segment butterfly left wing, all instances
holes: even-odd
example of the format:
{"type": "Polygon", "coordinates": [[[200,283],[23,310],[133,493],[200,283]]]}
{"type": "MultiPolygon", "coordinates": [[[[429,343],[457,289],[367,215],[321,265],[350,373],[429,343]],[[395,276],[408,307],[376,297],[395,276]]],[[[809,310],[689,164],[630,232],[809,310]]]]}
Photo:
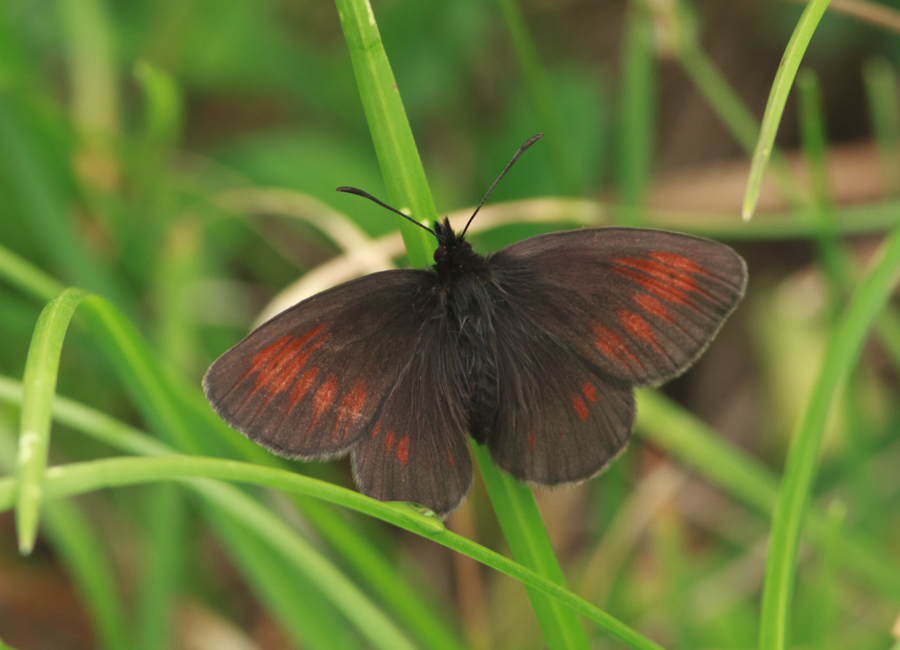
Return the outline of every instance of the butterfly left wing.
{"type": "Polygon", "coordinates": [[[605,228],[569,231],[531,238],[507,247],[492,257],[499,385],[497,420],[487,443],[496,462],[519,479],[549,485],[585,479],[602,470],[626,445],[634,420],[633,385],[656,385],[681,373],[702,353],[743,294],[747,273],[742,259],[729,248],[716,242],[680,234],[641,229],[605,228]]]}
{"type": "Polygon", "coordinates": [[[436,275],[422,270],[396,270],[372,274],[326,291],[298,304],[265,323],[214,362],[204,378],[204,388],[210,404],[228,425],[275,453],[292,458],[326,459],[352,452],[356,478],[363,492],[380,500],[407,500],[419,502],[443,514],[455,507],[466,495],[473,477],[465,439],[462,397],[462,371],[453,365],[452,337],[441,331],[442,321],[434,316],[439,300],[434,290],[436,275]]]}

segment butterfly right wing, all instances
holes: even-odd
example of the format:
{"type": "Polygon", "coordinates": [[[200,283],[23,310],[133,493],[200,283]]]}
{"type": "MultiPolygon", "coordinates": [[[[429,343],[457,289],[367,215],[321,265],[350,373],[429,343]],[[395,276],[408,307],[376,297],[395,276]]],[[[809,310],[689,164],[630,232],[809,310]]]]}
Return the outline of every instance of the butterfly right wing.
{"type": "Polygon", "coordinates": [[[214,362],[204,378],[204,389],[211,406],[228,425],[277,454],[293,458],[328,459],[353,451],[354,469],[361,491],[380,500],[415,500],[443,514],[460,502],[468,490],[472,474],[464,431],[461,370],[454,372],[452,338],[441,332],[442,320],[435,317],[439,302],[433,290],[436,277],[422,270],[396,270],[372,274],[317,295],[290,308],[259,327],[214,362]]]}
{"type": "Polygon", "coordinates": [[[605,228],[568,231],[530,238],[507,247],[491,258],[495,282],[494,325],[497,334],[498,402],[496,422],[488,444],[495,462],[521,480],[547,485],[583,480],[603,469],[627,444],[635,414],[631,385],[657,385],[683,372],[703,351],[743,295],[747,272],[743,260],[729,248],[713,241],[667,232],[641,229],[605,228]]]}

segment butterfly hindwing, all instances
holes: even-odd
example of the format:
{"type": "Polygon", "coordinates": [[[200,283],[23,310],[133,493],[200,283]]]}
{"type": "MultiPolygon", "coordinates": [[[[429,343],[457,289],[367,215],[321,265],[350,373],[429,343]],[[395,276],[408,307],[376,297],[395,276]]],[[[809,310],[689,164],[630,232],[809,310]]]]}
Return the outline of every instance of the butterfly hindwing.
{"type": "Polygon", "coordinates": [[[505,248],[492,258],[498,284],[516,305],[518,312],[607,375],[637,385],[657,385],[681,373],[697,359],[741,298],[746,284],[746,268],[742,259],[729,247],[707,239],[662,231],[626,228],[600,228],[561,232],[529,238],[505,248]]]}
{"type": "Polygon", "coordinates": [[[448,333],[446,319],[431,318],[419,333],[416,352],[405,367],[369,434],[354,450],[352,456],[355,475],[361,490],[377,499],[411,501],[425,504],[441,516],[455,509],[469,492],[473,475],[464,426],[465,416],[463,401],[463,369],[455,338],[448,333]]]}
{"type": "Polygon", "coordinates": [[[633,391],[627,383],[597,374],[572,352],[534,326],[526,327],[516,314],[500,312],[495,326],[498,332],[498,410],[494,429],[487,441],[493,459],[501,467],[520,480],[545,485],[553,485],[587,479],[600,471],[625,448],[632,428],[635,414],[633,391]]]}
{"type": "Polygon", "coordinates": [[[466,449],[460,376],[445,359],[452,354],[452,339],[441,331],[443,320],[434,317],[439,302],[434,290],[435,276],[425,271],[407,270],[374,273],[303,301],[267,322],[219,358],[210,368],[204,380],[205,393],[215,410],[229,425],[278,454],[292,458],[319,459],[335,457],[354,449],[354,466],[362,491],[381,500],[415,500],[443,514],[460,502],[467,492],[473,474],[466,449]]]}

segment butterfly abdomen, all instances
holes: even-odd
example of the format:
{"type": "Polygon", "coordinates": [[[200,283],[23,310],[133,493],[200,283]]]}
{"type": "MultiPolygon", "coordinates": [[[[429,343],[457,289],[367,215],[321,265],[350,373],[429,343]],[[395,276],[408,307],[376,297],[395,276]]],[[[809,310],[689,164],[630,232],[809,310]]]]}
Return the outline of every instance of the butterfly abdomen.
{"type": "Polygon", "coordinates": [[[492,321],[492,310],[489,295],[481,279],[473,274],[458,277],[451,299],[453,329],[457,334],[460,355],[465,376],[467,427],[470,434],[478,443],[484,443],[494,425],[498,401],[498,383],[494,341],[495,333],[492,321]]]}
{"type": "Polygon", "coordinates": [[[457,351],[464,378],[466,425],[470,435],[479,443],[484,443],[494,427],[498,405],[498,383],[492,297],[488,287],[492,282],[492,269],[483,257],[473,252],[466,242],[459,240],[450,232],[450,240],[446,254],[439,258],[435,269],[441,278],[444,297],[444,307],[452,336],[456,339],[457,351]]]}

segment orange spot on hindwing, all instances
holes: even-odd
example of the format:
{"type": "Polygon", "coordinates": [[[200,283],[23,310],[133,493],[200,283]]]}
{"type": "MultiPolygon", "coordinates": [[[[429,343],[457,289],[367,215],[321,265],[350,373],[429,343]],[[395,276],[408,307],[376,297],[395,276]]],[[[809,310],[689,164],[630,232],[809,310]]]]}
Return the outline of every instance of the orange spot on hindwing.
{"type": "Polygon", "coordinates": [[[585,382],[582,386],[582,392],[588,402],[592,403],[596,401],[596,389],[594,385],[589,382],[585,382]]]}
{"type": "Polygon", "coordinates": [[[572,403],[575,410],[577,414],[582,421],[586,420],[588,416],[588,409],[586,404],[583,398],[577,395],[572,395],[572,403]]]}
{"type": "Polygon", "coordinates": [[[527,436],[527,443],[531,451],[534,452],[536,443],[536,439],[533,432],[529,432],[527,436]]]}
{"type": "Polygon", "coordinates": [[[386,433],[385,444],[385,450],[388,454],[393,447],[394,443],[394,432],[390,430],[386,433]]]}
{"type": "Polygon", "coordinates": [[[409,436],[404,436],[400,441],[397,446],[396,455],[398,459],[402,465],[406,465],[408,460],[409,452],[409,436]]]}
{"type": "Polygon", "coordinates": [[[368,395],[364,385],[361,381],[357,380],[341,398],[338,410],[338,415],[332,435],[332,440],[336,440],[339,434],[346,436],[350,429],[360,421],[363,415],[368,395]]]}

